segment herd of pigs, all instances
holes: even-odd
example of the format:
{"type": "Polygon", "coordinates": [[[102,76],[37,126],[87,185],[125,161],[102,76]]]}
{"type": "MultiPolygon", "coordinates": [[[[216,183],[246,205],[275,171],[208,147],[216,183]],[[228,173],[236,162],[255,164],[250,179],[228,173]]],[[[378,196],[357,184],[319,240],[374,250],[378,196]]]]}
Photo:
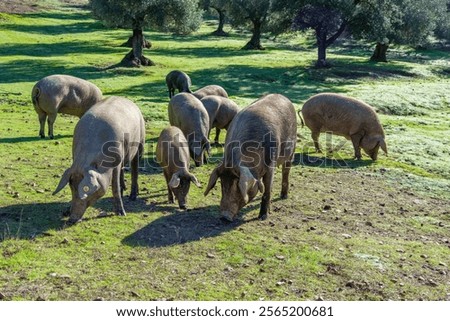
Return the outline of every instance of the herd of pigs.
{"type": "MultiPolygon", "coordinates": [[[[289,176],[297,140],[297,119],[294,106],[290,100],[281,94],[267,94],[241,110],[229,97],[226,91],[218,85],[209,85],[194,92],[190,91],[191,81],[186,73],[176,70],[167,74],[166,81],[169,92],[168,117],[171,126],[161,130],[156,149],[156,157],[163,170],[168,192],[168,201],[173,203],[175,197],[181,209],[186,209],[186,200],[191,181],[200,188],[198,180],[189,170],[190,158],[198,167],[206,162],[210,153],[209,133],[212,128],[216,128],[215,144],[219,139],[220,129],[227,129],[223,160],[211,173],[205,192],[205,197],[220,178],[222,193],[220,208],[223,219],[233,221],[240,210],[261,191],[262,195],[259,218],[266,219],[270,209],[271,196],[275,167],[282,165],[281,199],[288,198],[289,176]]],[[[72,149],[72,164],[63,174],[53,195],[69,184],[72,194],[69,222],[74,223],[81,220],[87,208],[104,195],[111,184],[115,211],[119,215],[125,215],[122,197],[125,187],[123,167],[129,163],[131,174],[130,200],[135,200],[138,194],[138,166],[145,142],[145,123],[139,107],[127,98],[114,96],[103,99],[101,89],[88,81],[68,75],[52,75],[39,80],[32,89],[32,101],[40,122],[40,137],[45,138],[44,127],[48,117],[48,136],[53,139],[53,126],[58,112],[81,117],[74,130],[72,149]]],[[[375,161],[380,147],[387,155],[384,131],[372,107],[361,101],[333,93],[322,93],[308,99],[299,113],[301,123],[310,129],[316,151],[320,151],[318,140],[321,132],[331,132],[351,140],[357,160],[361,158],[361,148],[375,161]]]]}

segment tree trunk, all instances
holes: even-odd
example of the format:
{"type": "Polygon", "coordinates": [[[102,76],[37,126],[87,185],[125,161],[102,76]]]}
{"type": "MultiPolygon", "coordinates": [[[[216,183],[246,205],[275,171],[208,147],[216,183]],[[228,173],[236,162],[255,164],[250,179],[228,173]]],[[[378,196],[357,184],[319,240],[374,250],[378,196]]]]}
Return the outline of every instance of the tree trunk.
{"type": "MultiPolygon", "coordinates": [[[[127,41],[120,45],[120,47],[126,47],[131,48],[133,47],[132,43],[133,39],[133,36],[130,36],[127,41]]],[[[143,41],[143,48],[150,49],[152,47],[152,43],[145,38],[145,36],[143,36],[144,40],[143,41]]]]}
{"type": "Polygon", "coordinates": [[[318,50],[318,59],[316,63],[316,68],[325,68],[330,66],[326,60],[326,51],[327,47],[326,38],[326,30],[323,30],[323,28],[316,30],[316,35],[318,50]]]}
{"type": "Polygon", "coordinates": [[[219,15],[219,22],[217,30],[215,30],[212,34],[212,35],[219,36],[228,36],[228,32],[227,34],[223,29],[225,22],[225,11],[217,8],[215,8],[219,15]]]}
{"type": "Polygon", "coordinates": [[[389,43],[385,42],[377,42],[374,52],[370,59],[371,61],[380,62],[387,62],[387,58],[386,55],[389,45],[389,43]]]}
{"type": "Polygon", "coordinates": [[[143,53],[144,42],[145,40],[143,34],[142,29],[134,29],[132,39],[132,50],[122,59],[121,64],[125,66],[133,67],[146,66],[151,66],[155,65],[154,62],[144,56],[143,53]]]}
{"type": "Polygon", "coordinates": [[[262,21],[260,20],[253,20],[253,26],[254,26],[253,30],[253,34],[251,40],[241,49],[248,50],[265,50],[265,49],[261,44],[261,35],[262,21]]]}

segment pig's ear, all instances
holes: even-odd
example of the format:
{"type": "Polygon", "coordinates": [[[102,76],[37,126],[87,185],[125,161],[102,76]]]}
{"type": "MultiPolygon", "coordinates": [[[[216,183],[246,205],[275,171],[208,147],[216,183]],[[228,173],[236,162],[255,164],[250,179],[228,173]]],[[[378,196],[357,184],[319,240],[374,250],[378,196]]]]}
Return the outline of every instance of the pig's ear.
{"type": "MultiPolygon", "coordinates": [[[[254,177],[250,171],[248,167],[243,166],[239,166],[240,177],[239,178],[239,188],[242,195],[245,201],[247,204],[249,199],[248,195],[248,191],[258,182],[254,177]]],[[[258,188],[260,188],[259,185],[258,188]]]]}
{"type": "Polygon", "coordinates": [[[212,172],[210,176],[208,184],[206,189],[204,193],[204,197],[205,195],[206,197],[209,192],[215,185],[218,179],[223,167],[223,164],[221,164],[215,168],[212,172]]]}
{"type": "Polygon", "coordinates": [[[57,194],[60,191],[69,183],[70,177],[72,173],[72,168],[68,168],[63,174],[57,187],[53,193],[51,194],[53,195],[57,194]]]}
{"type": "Polygon", "coordinates": [[[180,184],[180,177],[178,172],[177,172],[173,174],[171,179],[168,185],[169,185],[170,188],[177,188],[180,184]]]}
{"type": "Polygon", "coordinates": [[[385,142],[384,138],[382,138],[379,143],[382,150],[384,151],[386,155],[388,155],[386,142],[385,142]]]}
{"type": "Polygon", "coordinates": [[[189,177],[192,182],[198,187],[201,188],[201,185],[198,180],[193,174],[189,174],[189,177]]]}
{"type": "Polygon", "coordinates": [[[80,183],[78,187],[78,190],[79,198],[83,200],[97,191],[100,187],[100,180],[102,179],[102,175],[95,170],[93,169],[92,169],[87,171],[87,174],[80,183]]]}

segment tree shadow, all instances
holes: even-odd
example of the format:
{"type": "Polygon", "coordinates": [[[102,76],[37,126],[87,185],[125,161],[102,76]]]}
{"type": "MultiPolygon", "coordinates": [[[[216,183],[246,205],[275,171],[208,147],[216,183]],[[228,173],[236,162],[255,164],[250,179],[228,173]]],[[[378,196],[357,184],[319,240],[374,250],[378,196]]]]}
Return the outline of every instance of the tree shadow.
{"type": "Polygon", "coordinates": [[[60,60],[33,60],[20,60],[12,62],[0,64],[0,68],[2,72],[0,75],[0,83],[30,82],[34,82],[46,76],[53,74],[67,74],[89,80],[103,78],[109,76],[105,73],[101,73],[98,68],[91,66],[67,67],[67,62],[60,60]]]}
{"type": "Polygon", "coordinates": [[[122,244],[136,247],[138,246],[155,248],[160,247],[164,247],[198,241],[205,238],[215,237],[234,229],[248,222],[253,221],[258,218],[252,218],[246,221],[241,217],[259,205],[259,203],[248,205],[240,211],[240,217],[232,222],[225,222],[218,216],[219,208],[217,205],[197,208],[182,212],[178,211],[175,213],[161,217],[146,226],[124,238],[122,244]]]}
{"type": "MultiPolygon", "coordinates": [[[[42,139],[38,135],[34,136],[18,137],[0,138],[0,144],[5,143],[7,144],[27,142],[40,141],[46,141],[44,140],[52,141],[47,138],[48,139],[42,139]]],[[[55,136],[55,140],[60,139],[69,138],[73,136],[71,135],[64,135],[56,134],[55,136]]]]}

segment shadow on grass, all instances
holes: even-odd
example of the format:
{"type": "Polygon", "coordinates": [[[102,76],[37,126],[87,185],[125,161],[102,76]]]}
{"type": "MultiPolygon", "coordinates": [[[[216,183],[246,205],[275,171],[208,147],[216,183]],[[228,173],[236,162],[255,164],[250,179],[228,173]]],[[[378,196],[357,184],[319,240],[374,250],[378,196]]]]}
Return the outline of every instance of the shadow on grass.
{"type": "Polygon", "coordinates": [[[53,140],[48,139],[48,137],[44,139],[40,138],[38,135],[34,136],[20,137],[0,138],[0,144],[5,143],[20,143],[24,142],[43,141],[47,140],[50,141],[54,141],[59,139],[68,138],[72,137],[72,135],[57,135],[59,134],[55,135],[55,139],[53,140]]]}
{"type": "Polygon", "coordinates": [[[17,22],[13,23],[8,23],[2,24],[2,29],[31,34],[56,35],[61,35],[77,33],[89,33],[107,29],[100,22],[91,20],[92,18],[90,11],[86,10],[79,10],[75,11],[42,11],[30,13],[23,15],[25,19],[35,19],[38,23],[22,24],[17,22]],[[46,20],[58,20],[58,23],[50,24],[41,24],[46,20]]]}
{"type": "Polygon", "coordinates": [[[363,167],[371,165],[374,161],[370,159],[354,160],[356,159],[347,159],[339,158],[341,159],[332,158],[325,156],[313,156],[307,153],[295,153],[294,158],[293,165],[295,166],[299,165],[311,167],[336,168],[356,168],[363,167]]]}
{"type": "MultiPolygon", "coordinates": [[[[214,237],[220,235],[236,228],[241,225],[258,218],[252,218],[246,221],[241,217],[232,222],[224,222],[219,217],[219,206],[215,205],[214,206],[202,207],[193,209],[186,212],[179,212],[161,217],[146,226],[123,239],[121,243],[131,246],[154,247],[163,247],[197,241],[206,238],[214,237]]],[[[241,210],[241,216],[245,214],[259,206],[259,202],[254,202],[241,210]]]]}
{"type": "Polygon", "coordinates": [[[0,208],[0,242],[10,238],[27,239],[31,239],[46,232],[47,230],[60,229],[65,226],[65,222],[62,218],[61,213],[66,210],[69,204],[66,202],[54,202],[50,203],[31,204],[21,204],[6,206],[0,208]]]}
{"type": "Polygon", "coordinates": [[[0,68],[3,72],[0,75],[0,83],[31,82],[36,82],[46,76],[53,74],[67,74],[88,80],[93,79],[99,79],[109,76],[105,73],[99,72],[98,68],[91,66],[67,67],[67,62],[60,60],[33,60],[20,60],[12,62],[0,64],[0,68]]]}

